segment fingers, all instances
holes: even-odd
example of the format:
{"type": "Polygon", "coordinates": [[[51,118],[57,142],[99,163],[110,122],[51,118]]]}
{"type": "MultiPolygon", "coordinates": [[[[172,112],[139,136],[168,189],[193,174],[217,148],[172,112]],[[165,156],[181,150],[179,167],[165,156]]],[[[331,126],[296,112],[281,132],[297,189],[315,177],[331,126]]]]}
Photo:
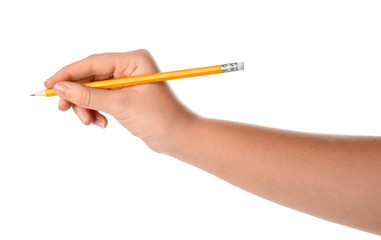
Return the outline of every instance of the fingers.
{"type": "Polygon", "coordinates": [[[62,111],[66,111],[72,107],[72,103],[62,98],[60,98],[59,105],[58,109],[59,108],[62,111]]]}
{"type": "Polygon", "coordinates": [[[83,124],[87,126],[93,123],[93,124],[102,128],[104,128],[107,126],[108,122],[106,117],[97,111],[83,108],[76,105],[74,105],[73,108],[74,111],[79,118],[83,124]]]}
{"type": "Polygon", "coordinates": [[[63,81],[77,81],[89,78],[94,78],[93,80],[107,79],[112,78],[113,74],[117,78],[125,76],[140,75],[153,73],[159,71],[158,67],[150,54],[147,50],[141,49],[126,53],[113,53],[95,54],[66,66],[44,82],[45,88],[53,88],[54,84],[63,81]]]}
{"type": "MultiPolygon", "coordinates": [[[[107,74],[109,75],[104,75],[92,76],[81,79],[76,81],[76,82],[80,83],[84,83],[94,81],[103,80],[112,78],[112,74],[107,74]]],[[[59,106],[58,108],[62,111],[66,111],[71,108],[73,104],[70,102],[60,97],[59,106]]]]}
{"type": "Polygon", "coordinates": [[[103,115],[97,111],[93,111],[93,124],[97,126],[102,128],[106,128],[108,124],[107,118],[103,115]]]}
{"type": "Polygon", "coordinates": [[[61,82],[54,85],[54,92],[62,98],[72,103],[81,107],[94,110],[98,110],[114,115],[118,112],[120,112],[121,105],[123,98],[117,91],[111,91],[102,89],[98,89],[85,86],[84,85],[72,82],[61,82]]]}
{"type": "Polygon", "coordinates": [[[89,82],[102,80],[111,79],[113,78],[113,74],[108,74],[104,75],[96,75],[88,76],[88,77],[77,80],[75,80],[75,82],[80,83],[85,83],[89,82]]]}
{"type": "Polygon", "coordinates": [[[74,111],[84,125],[89,125],[92,123],[102,128],[104,128],[107,126],[108,122],[106,117],[97,111],[93,110],[86,109],[73,104],[65,99],[61,98],[60,101],[59,105],[59,109],[62,111],[66,111],[72,107],[74,111]]]}
{"type": "MultiPolygon", "coordinates": [[[[94,81],[103,80],[112,78],[112,74],[107,74],[109,75],[104,75],[92,76],[81,79],[76,81],[76,82],[80,83],[84,83],[94,81]]],[[[66,111],[71,108],[73,104],[70,102],[60,97],[59,106],[58,108],[62,111],[66,111]]]]}
{"type": "Polygon", "coordinates": [[[76,105],[74,105],[73,108],[73,110],[78,117],[84,125],[88,126],[89,125],[93,122],[93,114],[92,110],[87,109],[80,107],[76,105]]]}
{"type": "MultiPolygon", "coordinates": [[[[101,76],[100,79],[106,79],[110,77],[113,73],[115,69],[115,54],[111,53],[101,54],[92,55],[82,60],[73,63],[63,68],[47,80],[44,83],[45,87],[49,88],[53,88],[54,84],[58,82],[65,81],[74,81],[83,79],[94,76],[101,76]]],[[[98,79],[100,77],[95,77],[98,79]]]]}

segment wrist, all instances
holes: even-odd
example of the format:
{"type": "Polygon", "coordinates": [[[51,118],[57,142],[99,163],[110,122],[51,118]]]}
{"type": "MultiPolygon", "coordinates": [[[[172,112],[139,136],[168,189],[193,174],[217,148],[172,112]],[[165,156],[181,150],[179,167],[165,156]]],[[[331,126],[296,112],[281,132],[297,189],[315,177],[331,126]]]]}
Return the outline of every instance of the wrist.
{"type": "Polygon", "coordinates": [[[194,141],[194,137],[193,137],[200,127],[205,119],[202,117],[190,111],[186,111],[182,116],[172,123],[165,135],[161,139],[160,143],[156,145],[158,148],[153,148],[151,147],[154,151],[180,159],[186,154],[187,150],[191,147],[190,144],[194,141]]]}

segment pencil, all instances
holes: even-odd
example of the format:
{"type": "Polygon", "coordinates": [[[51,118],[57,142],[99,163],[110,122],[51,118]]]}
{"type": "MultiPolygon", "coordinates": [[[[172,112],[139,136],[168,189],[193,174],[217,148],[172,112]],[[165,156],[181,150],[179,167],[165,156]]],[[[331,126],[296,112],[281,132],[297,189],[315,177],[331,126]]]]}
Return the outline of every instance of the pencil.
{"type": "MultiPolygon", "coordinates": [[[[158,82],[177,79],[193,77],[206,75],[236,71],[245,69],[243,62],[237,62],[235,63],[231,63],[225,64],[206,67],[166,72],[144,75],[113,79],[82,83],[84,85],[91,87],[103,89],[107,89],[135,85],[158,82]]],[[[52,89],[45,89],[30,95],[33,96],[39,96],[50,97],[56,95],[52,89]]]]}

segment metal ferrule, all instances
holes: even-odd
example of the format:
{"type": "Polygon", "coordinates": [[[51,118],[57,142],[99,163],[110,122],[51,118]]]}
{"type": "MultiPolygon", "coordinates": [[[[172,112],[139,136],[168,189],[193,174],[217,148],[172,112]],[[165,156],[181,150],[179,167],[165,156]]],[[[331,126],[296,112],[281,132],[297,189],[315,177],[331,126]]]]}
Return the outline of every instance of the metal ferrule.
{"type": "Polygon", "coordinates": [[[237,63],[226,63],[228,64],[223,64],[221,65],[221,69],[222,73],[236,71],[238,71],[238,67],[237,63]]]}

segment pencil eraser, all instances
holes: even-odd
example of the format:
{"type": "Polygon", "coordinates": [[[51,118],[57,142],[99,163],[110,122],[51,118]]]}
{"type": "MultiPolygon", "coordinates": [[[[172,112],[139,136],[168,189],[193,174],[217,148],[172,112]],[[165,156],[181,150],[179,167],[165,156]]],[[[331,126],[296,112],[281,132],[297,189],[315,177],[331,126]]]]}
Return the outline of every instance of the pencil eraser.
{"type": "Polygon", "coordinates": [[[237,69],[240,70],[244,70],[244,63],[242,62],[237,62],[237,69]]]}

